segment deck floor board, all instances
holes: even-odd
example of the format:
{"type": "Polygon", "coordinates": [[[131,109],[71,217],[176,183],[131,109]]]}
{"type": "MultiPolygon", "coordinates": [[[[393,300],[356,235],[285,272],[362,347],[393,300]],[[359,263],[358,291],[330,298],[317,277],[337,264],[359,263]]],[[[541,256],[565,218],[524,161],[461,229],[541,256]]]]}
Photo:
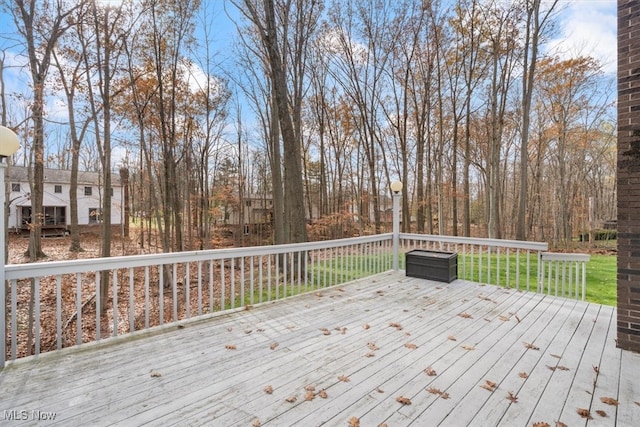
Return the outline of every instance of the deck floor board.
{"type": "Polygon", "coordinates": [[[401,273],[387,273],[272,303],[202,317],[174,325],[8,363],[0,373],[0,422],[14,411],[28,411],[29,419],[11,421],[16,425],[200,425],[251,426],[258,419],[261,426],[318,425],[347,425],[351,418],[358,418],[363,426],[386,424],[390,426],[427,425],[458,426],[531,425],[535,422],[630,426],[640,417],[640,356],[615,348],[615,308],[459,280],[448,284],[406,277],[401,273]],[[55,412],[55,420],[37,422],[32,411],[55,412]],[[579,418],[577,407],[590,408],[594,420],[579,418]],[[600,402],[604,395],[620,401],[617,407],[600,402]],[[493,391],[481,387],[488,380],[497,384],[493,391]],[[411,399],[411,405],[403,405],[396,400],[400,396],[411,399]],[[306,400],[307,387],[313,387],[313,399],[306,400]],[[507,400],[509,391],[518,398],[517,403],[507,400]],[[424,373],[427,367],[435,369],[435,377],[424,373]],[[569,370],[548,369],[559,364],[569,370]],[[448,395],[429,393],[430,387],[448,395]],[[596,410],[605,410],[606,416],[597,415],[596,410]],[[272,387],[273,393],[264,392],[266,386],[272,387]],[[325,389],[326,399],[317,394],[325,389]]]}

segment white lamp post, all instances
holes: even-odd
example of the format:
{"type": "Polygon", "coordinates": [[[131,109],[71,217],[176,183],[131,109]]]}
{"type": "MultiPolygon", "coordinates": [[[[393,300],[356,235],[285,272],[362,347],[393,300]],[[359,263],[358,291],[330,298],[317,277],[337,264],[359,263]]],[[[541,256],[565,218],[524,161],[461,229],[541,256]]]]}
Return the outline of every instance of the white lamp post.
{"type": "Polygon", "coordinates": [[[402,182],[398,181],[394,181],[390,184],[390,188],[392,192],[393,210],[393,269],[397,271],[399,267],[399,204],[401,193],[403,186],[402,182]]]}
{"type": "Polygon", "coordinates": [[[2,267],[0,270],[0,350],[2,353],[0,357],[0,369],[4,367],[5,363],[6,345],[6,292],[5,269],[5,234],[6,230],[5,223],[5,217],[7,210],[6,204],[5,183],[6,164],[3,159],[15,153],[20,147],[17,135],[12,130],[0,125],[0,205],[2,209],[0,216],[0,257],[2,260],[2,267]]]}

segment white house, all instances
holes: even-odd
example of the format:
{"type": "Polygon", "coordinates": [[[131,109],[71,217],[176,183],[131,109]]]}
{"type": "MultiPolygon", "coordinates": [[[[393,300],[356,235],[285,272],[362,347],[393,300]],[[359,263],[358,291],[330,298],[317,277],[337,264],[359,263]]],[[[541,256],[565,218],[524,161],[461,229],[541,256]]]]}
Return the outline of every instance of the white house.
{"type": "MultiPolygon", "coordinates": [[[[70,184],[71,170],[44,169],[44,195],[43,199],[44,215],[43,230],[52,229],[66,229],[70,222],[70,184]]],[[[28,230],[28,225],[31,221],[31,190],[29,182],[29,168],[13,165],[8,167],[7,180],[10,192],[7,200],[9,212],[8,227],[16,231],[28,230]]],[[[78,172],[77,192],[78,208],[78,225],[84,225],[97,224],[101,222],[101,201],[103,189],[101,173],[96,172],[78,172]]],[[[123,190],[118,173],[112,174],[111,223],[115,225],[122,223],[123,209],[123,190]]]]}

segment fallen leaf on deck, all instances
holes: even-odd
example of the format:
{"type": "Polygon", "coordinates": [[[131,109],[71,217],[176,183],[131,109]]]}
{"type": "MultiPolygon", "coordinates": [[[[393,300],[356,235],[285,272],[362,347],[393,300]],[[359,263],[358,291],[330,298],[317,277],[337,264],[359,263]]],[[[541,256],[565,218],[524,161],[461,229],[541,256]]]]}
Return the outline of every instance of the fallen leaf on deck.
{"type": "Polygon", "coordinates": [[[412,349],[417,349],[417,345],[412,343],[406,343],[403,345],[407,348],[412,349]]]}
{"type": "Polygon", "coordinates": [[[346,327],[342,327],[340,330],[340,333],[344,335],[345,334],[346,334],[347,329],[346,327]]]}
{"type": "Polygon", "coordinates": [[[384,393],[384,389],[383,391],[382,389],[378,387],[377,389],[376,387],[376,391],[379,393],[384,393]]]}
{"type": "Polygon", "coordinates": [[[403,405],[411,405],[411,401],[409,398],[402,396],[400,396],[396,398],[396,401],[402,404],[403,405]]]}
{"type": "Polygon", "coordinates": [[[288,328],[286,329],[290,329],[291,330],[296,328],[296,325],[290,325],[286,327],[288,328]]]}
{"type": "Polygon", "coordinates": [[[245,307],[245,311],[248,311],[252,309],[253,307],[250,305],[246,305],[245,307]]]}
{"type": "Polygon", "coordinates": [[[562,371],[569,371],[570,369],[570,368],[560,365],[559,365],[555,368],[562,371]]]}
{"type": "Polygon", "coordinates": [[[437,374],[435,370],[430,367],[429,367],[425,369],[425,373],[429,376],[436,376],[437,374]]]}
{"type": "Polygon", "coordinates": [[[236,345],[231,344],[227,344],[226,346],[225,344],[225,348],[229,350],[235,350],[237,349],[236,345]]]}
{"type": "Polygon", "coordinates": [[[549,424],[545,422],[534,422],[533,425],[533,427],[550,427],[550,424],[549,424]]]}
{"type": "Polygon", "coordinates": [[[593,369],[596,374],[599,374],[599,367],[597,366],[593,366],[593,369]]]}
{"type": "Polygon", "coordinates": [[[499,320],[505,321],[509,321],[510,319],[509,317],[502,315],[500,315],[498,316],[499,320]]]}
{"type": "Polygon", "coordinates": [[[371,350],[379,350],[379,347],[374,343],[371,342],[367,344],[367,347],[371,350]]]}
{"type": "Polygon", "coordinates": [[[356,417],[351,417],[348,421],[348,423],[349,427],[359,427],[360,425],[359,419],[356,417]]]}
{"type": "Polygon", "coordinates": [[[252,424],[252,427],[260,427],[261,424],[259,419],[255,419],[252,424]]]}
{"type": "Polygon", "coordinates": [[[329,396],[328,395],[325,389],[323,389],[318,392],[318,396],[324,399],[325,399],[329,396]]]}
{"type": "Polygon", "coordinates": [[[248,329],[243,332],[246,334],[251,334],[252,332],[252,330],[250,329],[248,329]]]}
{"type": "Polygon", "coordinates": [[[369,353],[365,354],[365,357],[374,357],[375,355],[375,353],[371,352],[367,352],[369,353]]]}
{"type": "Polygon", "coordinates": [[[560,421],[556,421],[556,427],[568,427],[568,425],[560,421]]]}
{"type": "Polygon", "coordinates": [[[448,393],[445,392],[440,395],[441,398],[447,400],[445,399],[449,399],[449,397],[450,397],[448,393]]]}
{"type": "Polygon", "coordinates": [[[232,327],[228,327],[227,330],[229,332],[230,332],[234,329],[232,327]]]}
{"type": "Polygon", "coordinates": [[[518,402],[518,398],[517,396],[512,393],[514,392],[508,392],[507,400],[509,400],[513,403],[517,403],[518,402]]]}
{"type": "Polygon", "coordinates": [[[549,355],[555,358],[561,359],[561,356],[559,355],[553,354],[551,354],[549,355]]]}
{"type": "Polygon", "coordinates": [[[599,416],[604,417],[608,416],[607,415],[607,413],[603,410],[596,410],[596,412],[599,416]]]}
{"type": "Polygon", "coordinates": [[[348,382],[351,380],[346,376],[342,375],[338,377],[339,380],[343,382],[348,382]]]}
{"type": "Polygon", "coordinates": [[[590,419],[589,420],[593,419],[591,415],[589,409],[579,408],[578,407],[577,412],[582,418],[590,419]]]}
{"type": "Polygon", "coordinates": [[[259,328],[258,327],[257,332],[264,332],[264,329],[263,328],[259,328]]]}
{"type": "Polygon", "coordinates": [[[155,371],[151,371],[150,376],[153,377],[161,377],[161,374],[159,372],[155,371]]]}
{"type": "Polygon", "coordinates": [[[475,346],[467,344],[463,345],[461,347],[466,350],[475,350],[475,346]]]}
{"type": "Polygon", "coordinates": [[[443,392],[437,388],[431,387],[427,389],[428,392],[432,394],[442,395],[443,392]]]}
{"type": "Polygon", "coordinates": [[[405,336],[409,336],[412,334],[408,332],[405,332],[404,334],[405,336]]]}
{"type": "Polygon", "coordinates": [[[379,427],[387,427],[389,426],[385,423],[383,423],[378,426],[379,427]]]}
{"type": "Polygon", "coordinates": [[[525,342],[524,343],[524,344],[527,349],[538,350],[540,348],[531,343],[525,342]]]}
{"type": "Polygon", "coordinates": [[[319,292],[315,294],[317,298],[318,297],[323,297],[323,294],[319,292]]]}
{"type": "Polygon", "coordinates": [[[528,378],[528,374],[525,372],[521,372],[517,375],[519,375],[519,377],[524,379],[528,378]]]}
{"type": "Polygon", "coordinates": [[[553,370],[551,371],[555,371],[556,369],[556,367],[554,366],[546,365],[548,369],[553,370]]]}
{"type": "Polygon", "coordinates": [[[315,391],[315,386],[313,385],[307,385],[305,388],[306,391],[315,391]]]}
{"type": "Polygon", "coordinates": [[[267,385],[264,389],[264,392],[268,394],[272,394],[273,393],[273,389],[271,385],[267,385]]]}
{"type": "Polygon", "coordinates": [[[270,344],[270,348],[271,350],[275,350],[278,346],[279,344],[276,342],[274,342],[270,344]]]}
{"type": "Polygon", "coordinates": [[[323,328],[319,329],[323,332],[323,335],[329,335],[331,334],[331,330],[330,332],[327,328],[323,328]]]}
{"type": "Polygon", "coordinates": [[[515,317],[518,323],[522,322],[521,321],[520,319],[516,314],[515,317]]]}
{"type": "Polygon", "coordinates": [[[485,320],[487,322],[491,322],[491,320],[485,317],[485,318],[482,319],[485,320]]]}
{"type": "Polygon", "coordinates": [[[635,404],[639,406],[640,406],[640,402],[634,401],[635,404]]]}
{"type": "Polygon", "coordinates": [[[398,330],[402,330],[402,326],[398,323],[394,322],[392,322],[388,325],[391,327],[393,327],[397,329],[398,330]]]}
{"type": "Polygon", "coordinates": [[[496,383],[489,380],[485,380],[485,384],[481,385],[480,387],[481,387],[492,392],[496,390],[494,389],[498,386],[497,385],[496,383]]]}
{"type": "Polygon", "coordinates": [[[601,397],[600,400],[604,403],[609,405],[618,406],[618,402],[619,403],[616,399],[609,397],[601,397]]]}
{"type": "Polygon", "coordinates": [[[370,325],[368,324],[364,324],[363,327],[363,329],[368,330],[366,329],[370,329],[370,325]]]}
{"type": "Polygon", "coordinates": [[[337,288],[337,291],[341,292],[345,292],[345,290],[341,288],[337,288]]]}
{"type": "Polygon", "coordinates": [[[472,315],[469,314],[465,312],[458,314],[459,317],[466,318],[472,318],[472,315]]]}
{"type": "Polygon", "coordinates": [[[455,336],[451,335],[450,334],[447,338],[449,339],[447,340],[455,341],[457,340],[455,336]]]}
{"type": "Polygon", "coordinates": [[[315,394],[312,390],[308,390],[305,395],[305,399],[306,401],[310,401],[314,399],[315,398],[315,394]]]}
{"type": "Polygon", "coordinates": [[[295,396],[291,396],[287,398],[286,397],[286,402],[290,403],[294,403],[297,399],[297,397],[295,396]]]}
{"type": "Polygon", "coordinates": [[[309,308],[312,306],[309,304],[305,304],[305,308],[309,308]]]}

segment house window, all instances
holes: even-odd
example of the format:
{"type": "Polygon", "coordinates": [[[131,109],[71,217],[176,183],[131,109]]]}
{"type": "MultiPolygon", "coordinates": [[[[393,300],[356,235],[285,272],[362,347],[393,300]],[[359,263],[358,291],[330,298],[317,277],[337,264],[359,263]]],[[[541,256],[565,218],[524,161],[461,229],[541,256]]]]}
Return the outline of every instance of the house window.
{"type": "Polygon", "coordinates": [[[92,187],[84,187],[84,195],[87,196],[91,196],[92,194],[92,187]]]}
{"type": "Polygon", "coordinates": [[[21,188],[20,183],[12,183],[11,186],[11,191],[14,192],[20,192],[21,190],[21,188]]]}
{"type": "Polygon", "coordinates": [[[62,193],[62,185],[54,185],[54,193],[62,193]]]}
{"type": "Polygon", "coordinates": [[[88,223],[90,224],[94,224],[101,223],[102,221],[102,209],[100,208],[89,208],[89,219],[88,223]]]}

